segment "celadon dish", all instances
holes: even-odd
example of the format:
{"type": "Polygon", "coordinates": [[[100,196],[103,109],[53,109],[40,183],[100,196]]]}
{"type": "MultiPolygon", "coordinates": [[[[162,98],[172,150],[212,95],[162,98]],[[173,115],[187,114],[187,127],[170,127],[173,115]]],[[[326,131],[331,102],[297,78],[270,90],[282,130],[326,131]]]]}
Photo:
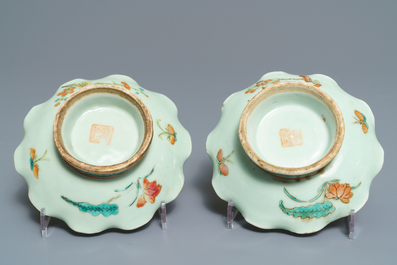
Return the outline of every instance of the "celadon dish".
{"type": "Polygon", "coordinates": [[[325,75],[293,75],[282,72],[272,72],[265,75],[255,84],[230,96],[223,104],[221,119],[216,127],[207,138],[207,152],[213,163],[213,175],[212,184],[219,197],[226,201],[232,201],[244,217],[246,221],[257,227],[265,229],[283,229],[297,233],[312,233],[321,229],[331,222],[350,214],[351,209],[360,210],[368,200],[370,184],[383,165],[383,150],[376,138],[373,114],[366,103],[349,95],[339,87],[335,81],[325,75]]]}
{"type": "Polygon", "coordinates": [[[46,215],[64,220],[74,231],[88,234],[95,233],[111,228],[130,230],[140,227],[150,220],[162,202],[168,203],[175,199],[181,190],[184,182],[183,166],[191,152],[191,140],[189,134],[178,121],[176,105],[164,95],[144,89],[130,77],[121,75],[112,75],[101,79],[93,80],[76,79],[62,85],[48,101],[35,107],[28,113],[24,123],[25,137],[16,150],[14,157],[16,170],[27,182],[29,190],[29,199],[38,210],[45,208],[46,215]]]}

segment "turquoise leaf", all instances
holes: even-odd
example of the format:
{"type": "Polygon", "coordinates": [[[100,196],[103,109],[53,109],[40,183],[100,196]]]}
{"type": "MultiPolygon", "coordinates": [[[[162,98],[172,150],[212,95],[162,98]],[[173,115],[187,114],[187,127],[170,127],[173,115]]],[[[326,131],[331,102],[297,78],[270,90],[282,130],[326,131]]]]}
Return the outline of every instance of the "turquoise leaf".
{"type": "Polygon", "coordinates": [[[281,200],[279,205],[281,210],[286,214],[288,215],[292,215],[294,218],[301,217],[302,219],[307,218],[316,218],[325,217],[335,211],[335,208],[331,202],[318,203],[314,205],[304,206],[292,208],[285,208],[283,204],[283,201],[281,200]]]}
{"type": "Polygon", "coordinates": [[[61,196],[63,200],[72,205],[78,207],[81,212],[87,212],[94,216],[98,216],[99,214],[103,214],[103,216],[108,217],[111,215],[116,215],[119,213],[118,206],[117,204],[113,204],[103,203],[99,205],[92,205],[88,203],[82,202],[75,202],[63,196],[61,196]]]}

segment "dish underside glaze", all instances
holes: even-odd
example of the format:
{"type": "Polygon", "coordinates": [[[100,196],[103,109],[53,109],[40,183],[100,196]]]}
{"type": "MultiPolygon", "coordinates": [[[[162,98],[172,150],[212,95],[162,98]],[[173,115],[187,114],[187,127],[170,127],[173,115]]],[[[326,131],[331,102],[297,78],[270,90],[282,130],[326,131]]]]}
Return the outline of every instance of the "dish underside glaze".
{"type": "Polygon", "coordinates": [[[121,75],[113,75],[97,80],[76,79],[62,85],[53,97],[46,102],[33,108],[26,117],[24,125],[25,137],[15,152],[15,165],[18,172],[27,182],[29,189],[29,199],[38,210],[45,208],[46,214],[63,220],[75,231],[83,233],[96,233],[111,228],[130,230],[140,227],[150,220],[162,202],[169,203],[177,197],[184,183],[183,166],[191,151],[191,141],[190,136],[177,119],[177,110],[172,101],[165,96],[142,88],[132,78],[121,75]],[[92,177],[93,171],[86,174],[59,153],[53,137],[58,134],[53,131],[54,120],[58,112],[73,96],[98,87],[113,89],[111,93],[96,93],[83,97],[72,104],[64,116],[59,132],[64,142],[64,148],[71,157],[87,165],[98,168],[100,174],[105,168],[123,166],[127,171],[112,178],[92,177]],[[124,165],[138,154],[141,158],[126,166],[124,165]],[[140,151],[146,140],[148,149],[144,152],[140,151]],[[153,122],[148,126],[146,112],[153,122]],[[143,110],[136,101],[141,102],[148,111],[143,110]],[[146,135],[152,129],[152,138],[146,135]],[[114,89],[122,92],[114,95],[114,89]]]}
{"type": "Polygon", "coordinates": [[[55,144],[61,156],[67,163],[86,176],[97,178],[113,178],[124,174],[135,167],[143,158],[153,138],[153,124],[150,112],[141,99],[123,87],[101,84],[97,85],[91,85],[73,94],[59,109],[55,117],[53,128],[55,144]]]}
{"type": "Polygon", "coordinates": [[[221,118],[218,124],[207,138],[207,151],[213,163],[213,175],[212,184],[219,197],[226,201],[232,201],[242,214],[246,221],[257,227],[265,229],[283,229],[298,233],[311,233],[320,230],[330,222],[349,215],[351,209],[360,210],[368,199],[370,184],[383,165],[383,150],[376,138],[373,114],[366,103],[349,95],[340,88],[335,81],[324,75],[297,76],[281,72],[272,72],[265,75],[255,84],[230,96],[223,104],[221,118]],[[300,83],[304,86],[313,86],[322,91],[336,104],[341,115],[340,120],[328,105],[310,94],[293,91],[286,93],[279,93],[260,101],[251,111],[250,115],[245,115],[245,108],[257,100],[256,95],[264,94],[278,86],[293,86],[293,83],[300,83]],[[288,179],[287,171],[279,174],[275,174],[260,164],[261,160],[277,168],[297,169],[302,168],[322,160],[338,142],[340,146],[331,159],[311,175],[288,179]],[[241,137],[241,124],[245,122],[245,137],[241,137]],[[337,141],[341,129],[343,133],[342,141],[337,141]],[[259,159],[255,160],[254,152],[259,159]]]}
{"type": "Polygon", "coordinates": [[[297,82],[283,82],[268,87],[257,94],[246,106],[239,123],[239,135],[243,148],[251,159],[261,168],[276,176],[289,179],[306,177],[314,174],[330,163],[338,152],[343,142],[344,136],[344,121],[339,108],[329,95],[315,86],[297,82]]]}

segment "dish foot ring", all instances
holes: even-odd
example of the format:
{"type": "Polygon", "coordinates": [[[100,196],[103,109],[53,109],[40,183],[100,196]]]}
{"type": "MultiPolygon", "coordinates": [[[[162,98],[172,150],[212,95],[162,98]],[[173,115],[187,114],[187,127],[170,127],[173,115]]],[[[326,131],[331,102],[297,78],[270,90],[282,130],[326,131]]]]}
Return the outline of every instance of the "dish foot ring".
{"type": "Polygon", "coordinates": [[[355,233],[354,231],[355,215],[355,210],[353,209],[352,208],[349,217],[348,215],[349,232],[348,238],[351,240],[354,240],[355,233]]]}
{"type": "Polygon", "coordinates": [[[163,202],[162,200],[161,205],[158,211],[159,211],[160,219],[161,229],[163,230],[167,230],[167,222],[166,209],[166,205],[164,201],[163,202]]]}
{"type": "Polygon", "coordinates": [[[233,229],[233,222],[238,212],[239,212],[237,208],[234,205],[232,200],[228,201],[227,212],[227,229],[233,229]]]}
{"type": "Polygon", "coordinates": [[[40,216],[41,234],[42,238],[47,238],[48,234],[47,233],[48,226],[51,218],[50,216],[45,215],[45,208],[41,208],[40,215],[40,216]]]}

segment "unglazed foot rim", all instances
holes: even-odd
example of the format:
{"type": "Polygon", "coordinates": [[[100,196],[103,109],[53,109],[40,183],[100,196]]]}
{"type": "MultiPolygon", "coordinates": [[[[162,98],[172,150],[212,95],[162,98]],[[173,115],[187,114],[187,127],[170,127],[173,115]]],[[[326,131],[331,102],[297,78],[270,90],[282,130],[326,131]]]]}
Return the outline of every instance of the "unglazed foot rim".
{"type": "Polygon", "coordinates": [[[113,85],[108,85],[101,84],[97,85],[88,86],[69,97],[69,99],[61,106],[56,114],[53,126],[53,133],[54,141],[59,153],[66,163],[80,171],[86,176],[97,178],[99,176],[102,178],[111,178],[119,176],[133,168],[135,164],[141,161],[145,155],[151,143],[153,136],[153,123],[151,115],[147,107],[140,98],[125,90],[125,88],[113,85]],[[85,97],[94,94],[110,94],[119,96],[127,100],[137,108],[142,117],[144,124],[144,135],[143,140],[139,148],[131,158],[123,162],[111,165],[102,166],[89,164],[82,161],[71,155],[65,146],[62,134],[62,126],[66,115],[69,109],[78,101],[85,97]]]}
{"type": "Polygon", "coordinates": [[[287,82],[271,86],[261,91],[253,98],[249,102],[246,106],[241,116],[239,123],[239,135],[240,141],[245,151],[252,161],[260,168],[268,172],[277,177],[290,179],[303,178],[309,176],[327,166],[338,153],[342,145],[345,132],[344,120],[341,112],[338,106],[332,98],[322,90],[312,85],[299,82],[287,82]],[[248,121],[250,116],[258,105],[266,99],[276,94],[283,93],[293,92],[296,91],[307,93],[315,97],[327,106],[331,113],[336,124],[336,128],[335,139],[332,146],[326,154],[319,160],[309,165],[301,167],[284,167],[271,164],[263,160],[255,151],[248,139],[248,121]]]}

